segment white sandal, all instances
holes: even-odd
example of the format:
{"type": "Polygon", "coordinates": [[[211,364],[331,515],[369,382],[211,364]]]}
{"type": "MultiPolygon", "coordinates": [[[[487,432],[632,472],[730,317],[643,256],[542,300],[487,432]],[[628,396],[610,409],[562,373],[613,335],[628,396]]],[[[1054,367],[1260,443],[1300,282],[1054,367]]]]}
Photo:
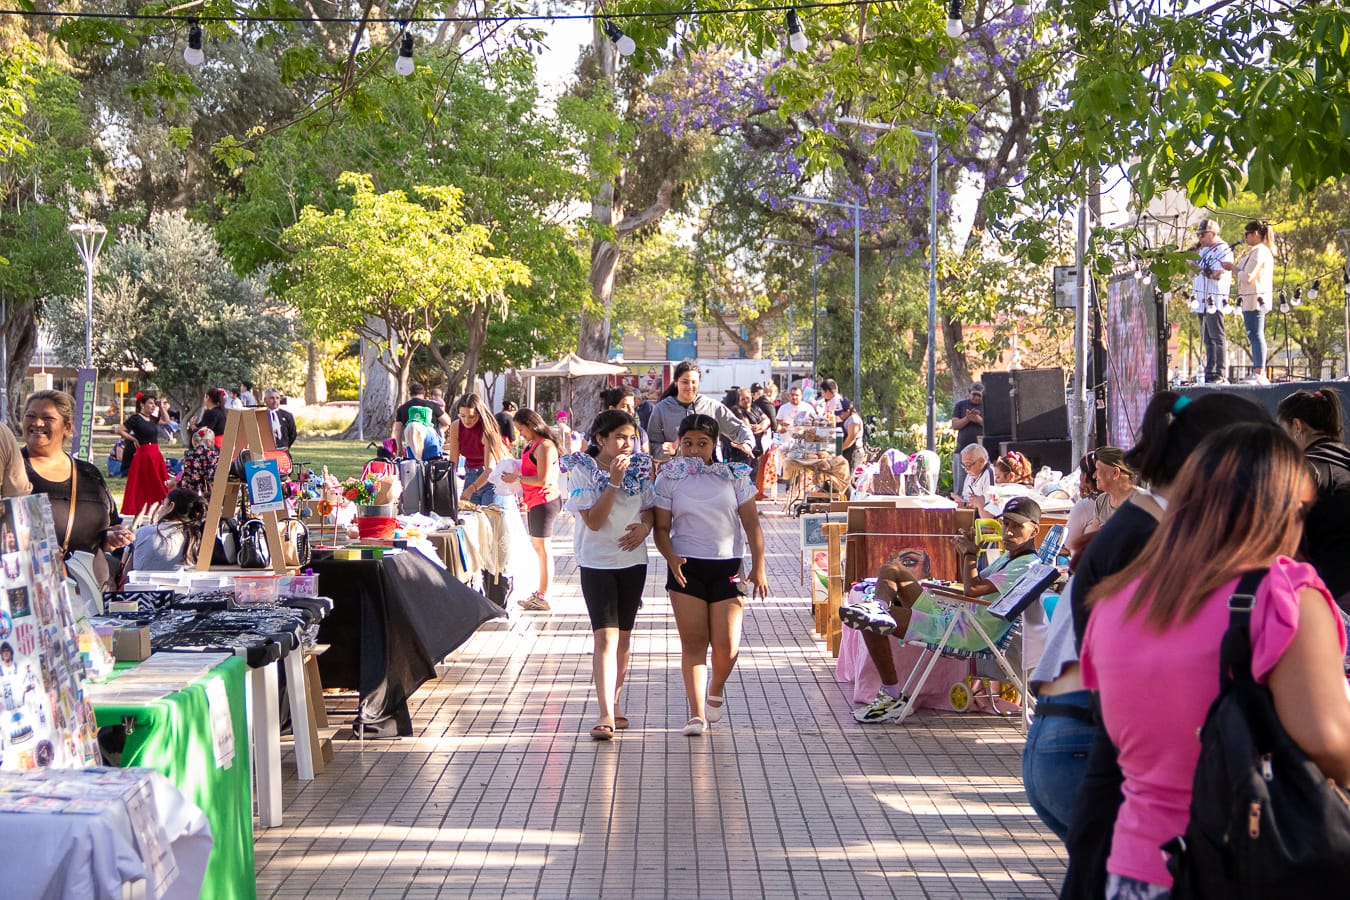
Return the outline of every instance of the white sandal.
{"type": "Polygon", "coordinates": [[[681,733],[685,736],[698,736],[703,734],[706,726],[705,719],[695,716],[690,718],[686,725],[683,728],[681,733]]]}
{"type": "Polygon", "coordinates": [[[724,696],[713,695],[709,694],[706,698],[707,703],[705,702],[706,716],[708,723],[715,723],[721,720],[724,714],[726,701],[724,696]],[[714,707],[708,704],[714,702],[720,704],[714,707]]]}

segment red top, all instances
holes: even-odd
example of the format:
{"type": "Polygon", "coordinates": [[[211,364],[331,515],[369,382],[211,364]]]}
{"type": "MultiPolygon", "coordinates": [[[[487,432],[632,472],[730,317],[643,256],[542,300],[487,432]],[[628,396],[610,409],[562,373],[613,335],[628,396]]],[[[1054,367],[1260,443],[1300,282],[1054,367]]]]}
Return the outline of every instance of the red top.
{"type": "MultiPolygon", "coordinates": [[[[521,481],[522,497],[528,509],[549,502],[550,498],[546,494],[546,484],[540,483],[529,483],[521,481]]],[[[538,468],[533,456],[534,451],[540,446],[544,439],[539,437],[527,447],[521,457],[521,476],[534,477],[538,475],[538,468]]]]}
{"type": "Polygon", "coordinates": [[[485,453],[483,441],[484,435],[484,424],[480,421],[472,428],[466,427],[462,421],[456,420],[459,452],[464,459],[466,468],[482,468],[485,464],[485,453]]]}

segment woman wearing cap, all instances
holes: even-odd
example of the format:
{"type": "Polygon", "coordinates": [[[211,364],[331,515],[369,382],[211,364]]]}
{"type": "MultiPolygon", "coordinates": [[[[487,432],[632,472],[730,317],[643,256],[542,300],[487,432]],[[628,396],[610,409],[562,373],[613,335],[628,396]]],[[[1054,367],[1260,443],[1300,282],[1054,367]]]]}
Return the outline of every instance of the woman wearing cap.
{"type": "Polygon", "coordinates": [[[864,462],[863,429],[863,421],[856,407],[846,398],[840,398],[838,404],[837,419],[844,432],[841,445],[841,453],[849,464],[850,478],[864,462]]]}
{"type": "Polygon", "coordinates": [[[1270,225],[1257,219],[1248,223],[1244,231],[1244,241],[1249,248],[1235,268],[1238,286],[1239,304],[1249,342],[1253,365],[1249,383],[1269,384],[1265,371],[1267,345],[1264,330],[1265,315],[1272,309],[1273,295],[1273,275],[1275,263],[1275,234],[1270,225]]]}
{"type": "Polygon", "coordinates": [[[740,573],[745,546],[748,541],[752,563],[748,580],[754,597],[767,597],[764,544],[756,509],[750,466],[713,461],[719,435],[717,420],[703,414],[686,416],[677,428],[680,456],[663,466],[655,482],[654,543],[668,563],[667,586],[681,641],[681,669],[691,715],[682,732],[688,736],[702,735],[707,723],[719,721],[724,713],[724,687],[736,663],[743,610],[740,573]],[[709,680],[707,659],[710,645],[712,650],[712,672],[709,680]]]}
{"type": "Polygon", "coordinates": [[[1234,267],[1232,251],[1228,244],[1220,239],[1218,223],[1211,219],[1202,219],[1197,226],[1198,241],[1191,249],[1199,254],[1195,264],[1197,271],[1192,284],[1191,311],[1197,314],[1206,356],[1205,367],[1205,382],[1210,383],[1226,383],[1226,340],[1223,327],[1223,315],[1231,308],[1229,295],[1231,283],[1231,273],[1234,267]]]}
{"type": "Polygon", "coordinates": [[[1296,391],[1281,401],[1277,409],[1277,420],[1304,452],[1317,488],[1318,499],[1308,511],[1300,556],[1314,565],[1342,609],[1350,610],[1350,555],[1345,552],[1344,539],[1350,528],[1350,450],[1343,442],[1342,405],[1339,393],[1329,387],[1313,391],[1296,391]]]}

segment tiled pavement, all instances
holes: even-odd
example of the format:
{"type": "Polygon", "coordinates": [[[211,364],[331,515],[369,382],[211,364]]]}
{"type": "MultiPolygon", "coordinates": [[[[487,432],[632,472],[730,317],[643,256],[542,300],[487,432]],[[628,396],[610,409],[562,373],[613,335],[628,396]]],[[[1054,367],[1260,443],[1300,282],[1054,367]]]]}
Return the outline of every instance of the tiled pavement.
{"type": "Polygon", "coordinates": [[[551,613],[513,613],[510,622],[491,622],[450,657],[440,680],[424,686],[412,699],[416,736],[394,741],[337,741],[335,763],[313,783],[285,780],[285,826],[258,832],[256,844],[259,897],[452,898],[1052,897],[1064,868],[1062,848],[1029,810],[1020,783],[1021,734],[1012,722],[983,715],[923,711],[903,725],[859,726],[822,644],[813,639],[807,589],[800,583],[796,522],[762,503],[772,598],[748,605],[742,653],[728,689],[728,715],[700,739],[679,735],[687,715],[679,670],[679,644],[664,585],[664,566],[655,552],[622,705],[634,726],[611,743],[593,743],[590,635],[570,550],[570,522],[559,525],[557,582],[551,613]]]}

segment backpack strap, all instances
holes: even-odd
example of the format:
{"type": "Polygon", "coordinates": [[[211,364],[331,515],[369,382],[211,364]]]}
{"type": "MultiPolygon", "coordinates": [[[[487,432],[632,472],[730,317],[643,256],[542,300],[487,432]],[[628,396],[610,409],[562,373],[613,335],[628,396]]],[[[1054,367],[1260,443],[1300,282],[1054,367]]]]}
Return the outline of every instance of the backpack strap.
{"type": "Polygon", "coordinates": [[[1243,575],[1233,594],[1228,598],[1229,624],[1221,642],[1220,661],[1220,694],[1226,693],[1233,684],[1239,682],[1251,682],[1253,678],[1251,668],[1252,648],[1250,624],[1257,589],[1268,572],[1267,567],[1249,571],[1243,575]]]}

